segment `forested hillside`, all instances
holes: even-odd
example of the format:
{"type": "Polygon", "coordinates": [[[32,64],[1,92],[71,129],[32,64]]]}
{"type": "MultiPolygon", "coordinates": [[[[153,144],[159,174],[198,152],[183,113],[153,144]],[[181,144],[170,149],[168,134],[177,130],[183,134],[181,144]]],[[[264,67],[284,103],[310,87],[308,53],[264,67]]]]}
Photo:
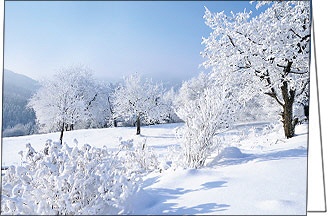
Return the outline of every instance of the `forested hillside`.
{"type": "Polygon", "coordinates": [[[27,135],[32,133],[35,125],[35,112],[31,109],[27,109],[26,106],[28,100],[32,95],[39,87],[38,82],[26,76],[15,73],[9,70],[5,69],[3,75],[3,90],[2,125],[2,134],[4,137],[13,136],[27,135]]]}

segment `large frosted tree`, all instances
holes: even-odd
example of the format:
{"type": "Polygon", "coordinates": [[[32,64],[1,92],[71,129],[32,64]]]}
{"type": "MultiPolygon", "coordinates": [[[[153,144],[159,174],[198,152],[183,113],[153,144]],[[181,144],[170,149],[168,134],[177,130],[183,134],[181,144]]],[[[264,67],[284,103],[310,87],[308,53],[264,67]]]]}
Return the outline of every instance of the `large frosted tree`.
{"type": "Polygon", "coordinates": [[[41,87],[35,95],[29,100],[28,107],[33,108],[36,114],[37,122],[41,132],[47,132],[60,131],[60,142],[62,142],[64,131],[73,130],[75,125],[84,124],[91,121],[92,113],[92,105],[96,100],[99,93],[95,89],[95,83],[92,77],[91,70],[83,66],[71,66],[73,67],[62,68],[55,74],[53,78],[42,82],[41,87]]]}
{"type": "Polygon", "coordinates": [[[298,99],[307,95],[309,80],[310,30],[310,1],[282,1],[268,2],[257,2],[255,9],[264,8],[264,11],[258,16],[251,18],[251,12],[232,13],[228,16],[224,12],[216,13],[212,13],[206,8],[204,18],[206,23],[213,31],[208,38],[203,38],[203,44],[206,45],[202,55],[205,59],[203,66],[212,69],[212,73],[216,76],[220,75],[223,71],[228,70],[232,71],[231,75],[239,77],[244,83],[242,87],[245,88],[245,97],[250,97],[252,94],[260,91],[274,99],[281,108],[281,114],[285,135],[288,138],[294,136],[294,129],[298,119],[294,117],[293,107],[298,99]]]}

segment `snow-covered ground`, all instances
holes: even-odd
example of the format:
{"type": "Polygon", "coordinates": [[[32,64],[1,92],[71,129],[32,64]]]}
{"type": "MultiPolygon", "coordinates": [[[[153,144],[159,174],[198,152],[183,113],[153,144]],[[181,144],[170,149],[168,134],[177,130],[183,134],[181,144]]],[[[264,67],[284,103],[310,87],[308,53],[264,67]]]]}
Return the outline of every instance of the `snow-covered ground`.
{"type": "MultiPolygon", "coordinates": [[[[115,151],[119,148],[119,138],[126,140],[132,139],[136,142],[146,140],[146,145],[152,148],[159,156],[159,161],[167,165],[166,170],[152,172],[144,177],[140,190],[131,197],[127,206],[132,214],[201,214],[230,215],[234,214],[245,215],[265,214],[272,215],[276,214],[295,215],[306,214],[307,156],[307,124],[296,126],[296,136],[288,140],[284,139],[281,132],[264,122],[240,124],[233,129],[217,134],[218,142],[224,144],[219,148],[214,150],[205,167],[201,169],[184,169],[173,165],[170,160],[169,154],[175,154],[170,147],[179,145],[179,139],[177,139],[177,129],[183,124],[170,124],[142,127],[142,135],[135,136],[136,128],[116,128],[81,130],[65,132],[63,141],[73,147],[78,140],[78,145],[89,144],[96,147],[106,146],[115,151]]],[[[17,153],[25,149],[26,144],[30,143],[37,150],[41,150],[48,139],[58,140],[60,133],[52,133],[19,137],[4,138],[2,144],[2,167],[21,164],[21,156],[17,153]]]]}

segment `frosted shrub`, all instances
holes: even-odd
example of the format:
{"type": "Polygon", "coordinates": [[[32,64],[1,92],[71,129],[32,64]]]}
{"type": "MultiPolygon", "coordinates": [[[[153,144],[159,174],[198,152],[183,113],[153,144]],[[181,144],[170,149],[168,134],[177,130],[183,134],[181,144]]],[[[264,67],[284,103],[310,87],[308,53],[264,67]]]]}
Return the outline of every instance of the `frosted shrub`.
{"type": "Polygon", "coordinates": [[[133,153],[133,155],[135,159],[140,166],[147,171],[151,171],[157,169],[158,167],[158,163],[157,156],[153,150],[153,149],[147,146],[146,147],[146,142],[145,138],[142,142],[138,143],[138,147],[136,149],[133,153]]]}
{"type": "Polygon", "coordinates": [[[169,169],[175,170],[181,168],[186,168],[186,164],[184,161],[185,159],[183,151],[181,146],[177,146],[173,145],[167,148],[167,151],[165,155],[165,158],[161,165],[161,168],[165,170],[171,168],[169,169]]]}
{"type": "Polygon", "coordinates": [[[213,141],[216,133],[224,130],[231,126],[235,119],[235,115],[242,103],[238,96],[236,90],[235,81],[230,75],[229,71],[225,71],[216,78],[205,74],[200,73],[199,76],[183,83],[179,93],[179,96],[176,102],[177,110],[177,115],[186,123],[181,131],[182,143],[182,148],[184,152],[185,161],[188,167],[197,168],[204,166],[207,158],[214,149],[214,145],[218,142],[213,141]]]}
{"type": "Polygon", "coordinates": [[[182,137],[182,148],[184,152],[185,161],[188,167],[199,168],[204,166],[206,160],[214,147],[214,137],[217,130],[225,126],[228,122],[223,113],[225,106],[220,103],[224,100],[219,97],[220,93],[216,89],[206,88],[200,96],[193,100],[187,101],[179,107],[178,112],[179,117],[185,121],[185,125],[180,132],[182,137]]]}
{"type": "Polygon", "coordinates": [[[125,158],[120,157],[120,155],[108,151],[106,147],[100,148],[94,148],[87,144],[80,147],[76,146],[72,148],[64,144],[64,145],[48,140],[43,151],[38,152],[34,150],[30,144],[27,144],[27,148],[22,166],[10,166],[6,172],[2,183],[1,214],[110,214],[129,213],[124,209],[126,200],[138,189],[138,184],[140,177],[138,173],[126,167],[125,158]]]}
{"type": "Polygon", "coordinates": [[[182,139],[185,161],[188,167],[197,168],[204,166],[206,160],[209,155],[213,149],[213,138],[215,134],[216,130],[216,124],[214,124],[210,121],[203,121],[199,117],[201,116],[194,116],[194,119],[190,119],[181,131],[182,135],[182,139]]]}
{"type": "Polygon", "coordinates": [[[159,166],[158,157],[151,147],[146,146],[146,139],[144,139],[134,146],[134,142],[133,139],[124,141],[121,141],[121,138],[119,139],[121,143],[120,145],[122,153],[122,157],[124,157],[126,162],[126,167],[129,167],[129,169],[137,171],[140,173],[148,172],[153,171],[159,169],[159,166]]]}

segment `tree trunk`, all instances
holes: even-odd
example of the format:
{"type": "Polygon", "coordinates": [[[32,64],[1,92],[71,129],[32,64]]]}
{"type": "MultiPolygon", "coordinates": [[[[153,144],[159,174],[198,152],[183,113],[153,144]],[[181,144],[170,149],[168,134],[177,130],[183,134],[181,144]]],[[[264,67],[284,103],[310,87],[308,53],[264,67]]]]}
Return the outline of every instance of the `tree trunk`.
{"type": "Polygon", "coordinates": [[[294,136],[295,129],[295,125],[293,119],[293,112],[292,105],[289,103],[284,105],[283,118],[283,124],[285,136],[286,138],[290,138],[294,136]]]}
{"type": "Polygon", "coordinates": [[[61,128],[60,135],[60,144],[62,144],[63,136],[65,128],[65,124],[63,123],[61,128]]]}
{"type": "Polygon", "coordinates": [[[309,120],[309,106],[308,105],[304,105],[304,114],[307,119],[308,122],[309,120]]]}
{"type": "MultiPolygon", "coordinates": [[[[284,67],[284,71],[283,72],[281,82],[282,80],[281,92],[283,100],[282,102],[278,97],[276,90],[272,87],[271,88],[269,92],[265,92],[265,94],[270,96],[276,100],[280,105],[283,109],[283,112],[281,113],[282,121],[284,129],[285,136],[286,138],[290,138],[294,136],[295,132],[295,127],[298,122],[298,118],[293,119],[293,105],[296,95],[296,91],[293,87],[289,89],[287,80],[285,80],[286,76],[291,72],[291,67],[293,63],[294,62],[288,61],[287,66],[284,67]]],[[[265,80],[266,81],[268,86],[272,86],[272,82],[270,77],[268,73],[268,71],[264,72],[259,71],[255,71],[256,76],[259,76],[261,80],[265,80]]]]}
{"type": "Polygon", "coordinates": [[[140,116],[138,113],[136,123],[137,129],[137,131],[136,135],[140,135],[141,130],[140,125],[140,116]]]}
{"type": "Polygon", "coordinates": [[[295,97],[295,90],[288,90],[288,85],[287,81],[284,81],[282,87],[281,85],[281,90],[284,102],[283,106],[282,119],[284,130],[285,136],[286,138],[290,138],[294,136],[295,132],[295,127],[297,123],[298,119],[293,119],[293,104],[295,97]]]}

